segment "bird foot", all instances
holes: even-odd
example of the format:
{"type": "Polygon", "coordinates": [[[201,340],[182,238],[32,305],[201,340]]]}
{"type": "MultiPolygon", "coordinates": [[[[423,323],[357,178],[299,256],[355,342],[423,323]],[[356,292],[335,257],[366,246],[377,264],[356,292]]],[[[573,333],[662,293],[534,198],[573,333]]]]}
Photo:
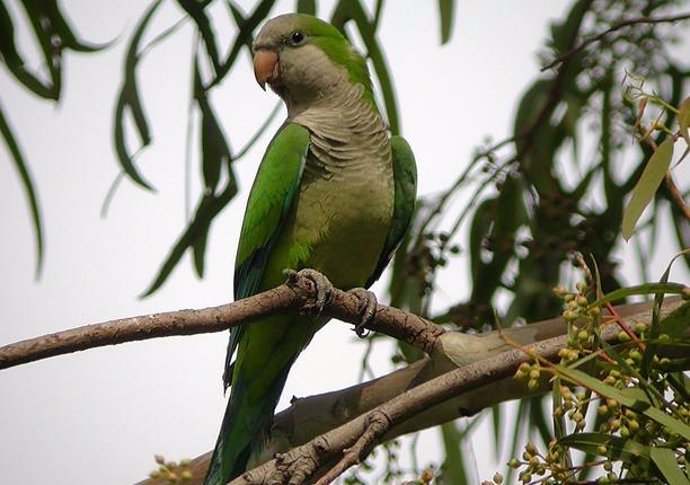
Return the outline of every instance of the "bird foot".
{"type": "Polygon", "coordinates": [[[298,279],[303,278],[308,279],[314,286],[316,293],[314,304],[309,306],[305,309],[315,312],[318,317],[330,299],[333,292],[333,286],[326,276],[319,272],[310,268],[306,268],[299,271],[289,269],[283,270],[288,279],[288,284],[295,284],[298,279]]]}
{"type": "Polygon", "coordinates": [[[358,337],[364,338],[368,335],[368,331],[364,327],[370,323],[371,323],[375,315],[378,303],[376,295],[374,293],[363,288],[355,288],[347,292],[352,294],[358,298],[360,302],[359,312],[361,316],[361,321],[353,328],[358,337]]]}

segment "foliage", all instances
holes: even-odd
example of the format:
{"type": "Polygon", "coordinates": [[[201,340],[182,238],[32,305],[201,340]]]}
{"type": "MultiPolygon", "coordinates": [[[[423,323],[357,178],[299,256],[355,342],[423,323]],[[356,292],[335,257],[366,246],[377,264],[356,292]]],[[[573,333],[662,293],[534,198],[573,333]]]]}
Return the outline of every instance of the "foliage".
{"type": "Polygon", "coordinates": [[[519,479],[524,483],[562,483],[596,474],[599,483],[613,483],[629,479],[638,483],[658,483],[685,484],[690,476],[687,463],[690,446],[690,386],[682,371],[690,368],[687,358],[674,356],[668,349],[687,349],[688,339],[679,332],[688,328],[687,320],[680,328],[673,325],[678,314],[661,321],[658,311],[666,291],[681,293],[687,291],[682,285],[670,286],[666,284],[668,270],[659,285],[650,285],[642,291],[657,295],[656,315],[650,328],[640,324],[633,332],[623,325],[619,335],[620,345],[612,346],[598,338],[601,326],[619,318],[610,305],[610,300],[638,293],[639,289],[620,290],[600,299],[596,278],[579,284],[576,292],[569,292],[560,286],[555,292],[564,302],[563,318],[568,322],[569,344],[560,352],[561,362],[555,365],[545,361],[521,365],[515,377],[526,381],[532,389],[544,373],[551,375],[553,383],[553,403],[552,424],[554,433],[543,452],[530,442],[526,445],[520,459],[512,458],[509,464],[511,468],[520,470],[519,479]],[[581,463],[576,463],[572,456],[575,449],[585,453],[581,463]]]}
{"type": "MultiPolygon", "coordinates": [[[[541,57],[545,67],[516,102],[517,109],[510,137],[481,144],[468,166],[443,193],[420,199],[412,231],[394,261],[390,287],[391,304],[466,331],[498,320],[504,325],[547,318],[560,312],[564,297],[570,312],[590,323],[573,331],[573,344],[564,362],[598,366],[602,385],[620,392],[643,378],[649,385],[649,404],[681,421],[680,406],[663,408],[659,394],[688,392],[675,370],[663,369],[656,350],[663,334],[654,329],[620,348],[610,349],[596,340],[596,328],[603,317],[595,309],[605,304],[591,299],[622,288],[616,253],[624,237],[635,243],[643,279],[649,249],[643,236],[652,241],[662,223],[672,226],[678,249],[690,246],[690,212],[670,173],[674,143],[685,147],[690,141],[690,102],[687,97],[690,70],[672,51],[690,14],[677,11],[682,2],[674,0],[574,0],[564,18],[554,22],[541,57]],[[438,276],[458,253],[470,260],[471,294],[431,316],[438,276]],[[550,291],[568,279],[573,251],[592,256],[589,268],[598,278],[576,293],[550,291]],[[610,362],[594,362],[595,348],[624,369],[615,374],[610,362]],[[467,242],[460,237],[464,227],[470,232],[467,242]]],[[[213,107],[212,93],[236,65],[240,51],[250,50],[253,33],[270,15],[276,0],[259,0],[248,13],[229,0],[211,14],[212,1],[176,0],[182,14],[178,21],[157,34],[149,31],[163,1],[153,0],[139,20],[129,40],[120,91],[115,102],[113,138],[118,161],[124,178],[148,191],[155,185],[143,177],[137,165],[137,154],[151,146],[154,127],[150,126],[137,74],[150,51],[188,24],[194,27],[195,46],[191,58],[178,61],[193,66],[189,119],[202,151],[198,160],[203,186],[196,206],[145,294],[157,292],[189,249],[198,276],[204,275],[206,242],[214,219],[237,194],[234,166],[263,133],[277,110],[244,146],[235,150],[213,107]],[[223,49],[214,33],[214,16],[222,12],[237,25],[234,41],[223,49]]],[[[589,404],[598,395],[621,402],[564,366],[547,368],[556,378],[553,391],[554,403],[570,420],[568,425],[556,411],[551,432],[541,398],[529,398],[520,403],[517,420],[538,431],[548,451],[537,455],[537,444],[526,450],[525,466],[533,477],[552,466],[569,467],[568,447],[600,455],[603,470],[617,458],[649,457],[640,471],[623,465],[616,473],[654,477],[673,473],[667,444],[674,441],[653,418],[631,405],[608,406],[589,434],[582,434],[589,404]],[[644,435],[648,422],[655,432],[644,435]],[[608,453],[598,453],[605,440],[608,453]],[[576,391],[566,382],[576,380],[576,391]]],[[[42,53],[48,81],[42,81],[26,67],[13,38],[15,20],[0,0],[0,51],[3,63],[21,84],[41,98],[59,100],[63,51],[94,52],[102,48],[79,41],[55,1],[37,2],[21,1],[42,53]]],[[[298,0],[296,10],[325,16],[347,35],[354,33],[361,39],[382,96],[383,109],[392,133],[399,132],[398,111],[393,79],[377,34],[385,2],[376,0],[370,13],[361,0],[339,0],[328,17],[319,8],[319,2],[298,0]]],[[[0,130],[19,172],[30,204],[40,267],[43,239],[40,207],[28,166],[6,117],[0,110],[0,130]]],[[[438,0],[440,43],[451,40],[456,1],[438,0]]],[[[450,458],[466,434],[452,426],[441,431],[450,458]]],[[[492,410],[498,454],[500,426],[509,426],[501,408],[492,410]]],[[[449,458],[443,473],[455,480],[466,472],[449,458]]],[[[421,355],[401,344],[395,360],[413,361],[421,355]]],[[[521,437],[517,431],[511,447],[515,456],[521,437]]],[[[547,367],[539,366],[528,371],[539,373],[547,367]]],[[[641,293],[657,294],[645,286],[641,293]]]]}

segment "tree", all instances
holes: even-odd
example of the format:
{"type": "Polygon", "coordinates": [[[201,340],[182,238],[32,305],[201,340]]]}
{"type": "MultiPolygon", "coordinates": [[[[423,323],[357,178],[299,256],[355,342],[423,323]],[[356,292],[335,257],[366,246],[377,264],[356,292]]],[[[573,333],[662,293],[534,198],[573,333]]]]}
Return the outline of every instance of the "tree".
{"type": "MultiPolygon", "coordinates": [[[[679,35],[672,26],[688,17],[674,5],[655,2],[621,2],[611,9],[605,2],[576,1],[561,21],[554,23],[544,65],[557,61],[536,78],[518,104],[514,130],[510,138],[481,147],[470,165],[443,195],[421,199],[417,223],[406,246],[396,259],[391,280],[391,305],[444,324],[452,322],[463,331],[499,320],[506,327],[520,317],[530,322],[559,315],[562,303],[550,290],[569,278],[569,256],[574,249],[585,255],[579,268],[589,274],[586,291],[559,291],[562,297],[598,299],[598,291],[608,293],[622,286],[615,255],[627,194],[632,193],[657,145],[666,136],[663,129],[650,132],[656,115],[643,105],[662,101],[673,107],[681,107],[687,68],[671,56],[672,37],[679,35]],[[444,290],[435,280],[462,249],[469,259],[472,285],[470,296],[440,310],[431,300],[444,290]],[[619,83],[626,70],[645,79],[645,87],[638,80],[627,88],[634,100],[624,98],[619,83]],[[475,192],[466,205],[452,202],[456,194],[470,186],[475,192]],[[640,128],[639,146],[631,148],[626,141],[640,128]],[[623,177],[617,163],[631,164],[630,173],[623,177]],[[469,243],[459,231],[469,227],[469,243]]],[[[180,2],[189,24],[193,23],[199,47],[193,50],[194,89],[192,98],[202,150],[203,190],[196,210],[147,293],[159,288],[188,247],[193,250],[195,267],[200,276],[204,271],[204,253],[212,220],[237,192],[231,163],[242,151],[230,152],[210,93],[218,89],[213,80],[238,58],[231,54],[245,47],[248,33],[266,17],[272,2],[262,2],[252,15],[245,15],[231,4],[231,14],[238,24],[247,25],[224,57],[218,54],[220,42],[209,26],[218,13],[193,3],[180,2]]],[[[145,94],[138,94],[135,83],[142,46],[136,33],[147,28],[161,3],[155,2],[143,16],[131,40],[124,84],[117,104],[115,138],[122,169],[136,184],[148,185],[125,145],[122,113],[129,108],[145,144],[148,131],[138,107],[145,94]]],[[[374,32],[386,12],[378,3],[370,14],[355,2],[339,2],[332,14],[335,24],[354,26],[372,60],[392,130],[398,131],[397,107],[390,74],[374,32]]],[[[687,211],[670,176],[655,196],[652,212],[633,239],[642,258],[646,251],[643,238],[665,220],[672,224],[679,249],[687,246],[687,211]]],[[[442,426],[447,455],[444,471],[447,477],[459,477],[464,467],[453,454],[461,435],[455,425],[442,426]]],[[[521,403],[518,416],[531,417],[545,442],[552,436],[542,424],[552,419],[543,410],[540,399],[531,398],[521,403]]],[[[450,36],[453,2],[441,2],[442,40],[450,36]]],[[[394,357],[411,363],[421,358],[421,351],[401,343],[394,357]]],[[[675,129],[673,110],[665,110],[661,122],[673,133],[683,134],[675,129]]],[[[300,8],[311,9],[310,2],[299,2],[300,8]]],[[[656,293],[660,287],[645,287],[646,292],[656,293]]],[[[501,410],[493,411],[498,423],[501,410]]],[[[664,289],[679,292],[681,287],[664,289]]]]}

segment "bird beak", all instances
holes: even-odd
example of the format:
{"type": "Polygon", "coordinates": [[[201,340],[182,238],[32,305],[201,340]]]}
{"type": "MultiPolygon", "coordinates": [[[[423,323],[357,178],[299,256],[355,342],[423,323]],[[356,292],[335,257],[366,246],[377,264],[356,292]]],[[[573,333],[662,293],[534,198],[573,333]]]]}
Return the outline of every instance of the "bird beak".
{"type": "Polygon", "coordinates": [[[264,49],[260,49],[256,51],[254,58],[254,70],[256,81],[265,92],[266,83],[277,79],[279,74],[278,55],[275,51],[264,49]]]}

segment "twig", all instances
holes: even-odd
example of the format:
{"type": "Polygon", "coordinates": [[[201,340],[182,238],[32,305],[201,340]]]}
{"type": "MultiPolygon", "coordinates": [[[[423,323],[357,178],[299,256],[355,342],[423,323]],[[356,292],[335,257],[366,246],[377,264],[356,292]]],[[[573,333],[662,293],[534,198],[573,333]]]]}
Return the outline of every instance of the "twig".
{"type": "MultiPolygon", "coordinates": [[[[313,305],[316,290],[308,278],[298,277],[294,280],[273,289],[233,303],[199,310],[182,310],[114,320],[75,328],[7,345],[0,348],[0,369],[6,368],[50,357],[103,346],[161,337],[217,332],[273,314],[289,310],[307,313],[313,305]]],[[[365,328],[386,334],[429,353],[437,338],[445,332],[443,328],[418,316],[383,305],[377,305],[375,317],[365,328]]],[[[360,301],[357,296],[334,288],[330,300],[321,314],[352,323],[360,323],[360,301]]]]}
{"type": "Polygon", "coordinates": [[[672,23],[679,21],[690,19],[690,13],[686,13],[677,15],[660,17],[640,17],[620,22],[614,25],[597,35],[585,40],[576,46],[556,58],[549,64],[541,68],[541,73],[562,63],[568,58],[581,51],[590,44],[598,42],[608,35],[623,28],[639,24],[649,24],[672,23]]]}
{"type": "Polygon", "coordinates": [[[686,220],[690,221],[690,207],[686,204],[682,194],[680,192],[673,179],[670,170],[666,175],[665,180],[665,184],[672,198],[676,205],[680,210],[686,220]]]}

